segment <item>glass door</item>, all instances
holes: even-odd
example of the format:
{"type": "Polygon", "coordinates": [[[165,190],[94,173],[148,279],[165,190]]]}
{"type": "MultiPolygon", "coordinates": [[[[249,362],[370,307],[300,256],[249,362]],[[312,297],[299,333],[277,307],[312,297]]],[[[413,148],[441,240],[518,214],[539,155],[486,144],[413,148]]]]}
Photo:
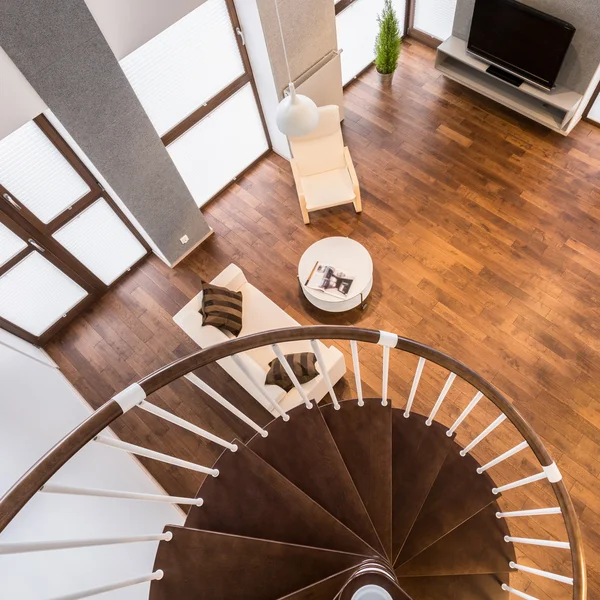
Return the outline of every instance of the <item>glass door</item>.
{"type": "Polygon", "coordinates": [[[47,339],[65,323],[98,296],[98,291],[73,270],[50,252],[38,241],[5,214],[0,211],[0,326],[33,343],[38,343],[47,339]]]}
{"type": "Polygon", "coordinates": [[[410,13],[408,34],[427,44],[435,47],[452,35],[452,31],[457,0],[412,0],[410,13]]]}
{"type": "Polygon", "coordinates": [[[43,343],[83,305],[104,291],[148,253],[147,246],[106,192],[44,116],[40,115],[0,141],[0,213],[2,224],[0,257],[2,261],[2,279],[0,283],[0,319],[21,336],[36,343],[43,343]]]}
{"type": "MultiPolygon", "coordinates": [[[[341,58],[342,72],[342,82],[344,86],[358,76],[362,71],[373,63],[375,42],[378,31],[377,17],[381,12],[384,4],[384,0],[338,0],[335,5],[338,48],[342,50],[341,58]]],[[[393,4],[401,27],[401,34],[404,35],[406,4],[406,0],[394,0],[393,4]]]]}
{"type": "Polygon", "coordinates": [[[269,143],[243,37],[232,0],[208,0],[120,61],[120,65],[199,207],[205,204],[269,149],[269,143]]]}

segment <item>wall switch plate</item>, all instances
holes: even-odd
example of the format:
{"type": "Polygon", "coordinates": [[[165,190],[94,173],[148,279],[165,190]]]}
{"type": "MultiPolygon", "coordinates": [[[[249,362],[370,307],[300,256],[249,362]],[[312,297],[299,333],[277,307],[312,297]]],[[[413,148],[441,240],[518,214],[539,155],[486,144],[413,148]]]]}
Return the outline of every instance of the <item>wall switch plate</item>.
{"type": "Polygon", "coordinates": [[[181,244],[185,245],[186,244],[189,242],[189,238],[188,235],[185,235],[180,238],[180,240],[181,244]]]}

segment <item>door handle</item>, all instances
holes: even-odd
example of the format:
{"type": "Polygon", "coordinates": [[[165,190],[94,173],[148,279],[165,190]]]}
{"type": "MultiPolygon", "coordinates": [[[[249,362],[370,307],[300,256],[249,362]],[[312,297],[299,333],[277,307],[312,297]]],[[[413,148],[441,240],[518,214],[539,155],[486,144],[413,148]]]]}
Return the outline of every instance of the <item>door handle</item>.
{"type": "Polygon", "coordinates": [[[28,241],[30,245],[31,245],[39,251],[43,253],[44,251],[45,253],[45,248],[43,247],[37,242],[34,239],[30,238],[29,237],[28,241]]]}
{"type": "Polygon", "coordinates": [[[21,206],[7,193],[3,193],[2,195],[4,199],[16,209],[21,211],[21,206]]]}
{"type": "Polygon", "coordinates": [[[235,30],[237,35],[241,38],[241,42],[244,47],[246,44],[245,37],[242,31],[239,27],[238,27],[237,26],[235,30]]]}

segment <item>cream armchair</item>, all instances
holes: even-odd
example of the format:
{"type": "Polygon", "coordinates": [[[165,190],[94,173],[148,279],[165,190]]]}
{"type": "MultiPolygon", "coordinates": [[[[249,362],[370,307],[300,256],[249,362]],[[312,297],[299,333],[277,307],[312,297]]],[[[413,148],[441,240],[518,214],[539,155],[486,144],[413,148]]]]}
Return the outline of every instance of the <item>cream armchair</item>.
{"type": "Polygon", "coordinates": [[[348,148],[344,146],[341,130],[338,105],[319,107],[320,120],[316,130],[305,136],[288,138],[293,156],[291,164],[303,218],[306,225],[310,222],[309,212],[353,202],[357,214],[361,212],[362,208],[359,184],[348,148]]]}

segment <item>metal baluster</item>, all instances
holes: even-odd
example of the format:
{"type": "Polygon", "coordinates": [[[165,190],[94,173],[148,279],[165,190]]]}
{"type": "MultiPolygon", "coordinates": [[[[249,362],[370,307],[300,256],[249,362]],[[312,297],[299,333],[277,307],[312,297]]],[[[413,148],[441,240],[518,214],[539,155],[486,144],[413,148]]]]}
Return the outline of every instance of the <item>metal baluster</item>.
{"type": "Polygon", "coordinates": [[[276,356],[279,360],[282,366],[308,409],[312,409],[312,405],[305,392],[292,369],[292,368],[285,356],[281,350],[278,344],[273,344],[272,348],[276,356]]]}
{"type": "Polygon", "coordinates": [[[412,385],[407,404],[404,413],[404,418],[409,418],[412,407],[419,383],[426,361],[423,357],[420,357],[418,363],[412,385]]]}
{"type": "Polygon", "coordinates": [[[386,407],[388,403],[387,399],[388,391],[389,369],[389,364],[390,348],[387,346],[383,346],[382,365],[382,399],[381,404],[386,407]]]}
{"type": "Polygon", "coordinates": [[[276,411],[281,416],[284,421],[289,421],[290,418],[277,402],[267,393],[263,385],[260,383],[243,362],[240,356],[236,355],[231,355],[231,358],[238,367],[251,382],[258,391],[276,411]]]}
{"type": "Polygon", "coordinates": [[[548,508],[525,510],[516,511],[500,512],[496,512],[496,518],[522,517],[535,516],[541,516],[548,515],[561,514],[561,510],[560,507],[552,507],[548,508]]]}
{"type": "Polygon", "coordinates": [[[364,406],[364,402],[362,388],[362,383],[360,373],[360,365],[358,351],[358,346],[356,340],[351,340],[350,343],[352,355],[353,363],[353,368],[355,376],[355,380],[357,393],[358,405],[360,406],[364,406]]]}
{"type": "Polygon", "coordinates": [[[217,402],[223,406],[229,411],[253,429],[263,437],[267,437],[268,432],[262,428],[256,423],[212,388],[196,375],[192,373],[185,376],[189,381],[193,383],[217,402]]]}
{"type": "Polygon", "coordinates": [[[502,587],[502,590],[507,591],[525,600],[538,600],[538,599],[530,595],[515,589],[503,583],[501,587],[502,587]]]}
{"type": "Polygon", "coordinates": [[[228,449],[234,452],[238,450],[238,446],[225,440],[161,408],[152,404],[145,400],[143,400],[138,406],[143,410],[185,429],[199,436],[228,449]]]}
{"type": "Polygon", "coordinates": [[[446,433],[447,437],[452,437],[452,436],[456,430],[465,419],[476,406],[483,396],[483,392],[477,392],[476,394],[469,404],[446,433]]]}
{"type": "Polygon", "coordinates": [[[323,377],[327,387],[330,396],[334,405],[334,410],[339,410],[341,407],[338,401],[331,382],[322,354],[321,350],[316,340],[311,340],[310,344],[317,359],[317,363],[319,367],[320,372],[323,377]]]}
{"type": "Polygon", "coordinates": [[[460,451],[460,455],[464,457],[478,444],[493,431],[507,419],[507,415],[502,414],[480,434],[468,445],[464,449],[460,451]]]}
{"type": "Polygon", "coordinates": [[[514,447],[481,467],[477,468],[477,473],[481,474],[486,471],[490,468],[502,462],[512,456],[525,449],[529,447],[528,443],[525,441],[520,444],[514,447]]]}
{"type": "Polygon", "coordinates": [[[572,578],[560,575],[530,567],[518,564],[511,561],[509,564],[510,567],[518,570],[524,572],[537,575],[553,580],[568,584],[573,585],[573,580],[572,578]]]}
{"type": "Polygon", "coordinates": [[[426,426],[431,426],[435,417],[441,406],[454,381],[456,377],[456,373],[450,373],[442,390],[426,422],[426,426]]]}
{"type": "Polygon", "coordinates": [[[217,477],[219,473],[218,469],[206,467],[165,454],[161,453],[139,446],[125,442],[117,439],[102,435],[98,435],[93,439],[97,443],[127,452],[136,455],[141,456],[176,466],[217,477]]]}
{"type": "Polygon", "coordinates": [[[493,488],[492,491],[495,494],[499,494],[505,491],[512,489],[547,478],[546,472],[541,472],[541,473],[528,477],[522,479],[503,486],[493,488]]]}
{"type": "Polygon", "coordinates": [[[505,542],[520,543],[524,544],[558,548],[563,549],[570,549],[570,543],[558,541],[537,539],[516,537],[508,536],[508,535],[504,537],[505,542]]]}
{"type": "Polygon", "coordinates": [[[91,488],[84,488],[80,487],[55,484],[44,484],[39,491],[45,493],[77,495],[136,500],[162,502],[176,504],[202,506],[203,502],[202,498],[192,498],[180,497],[157,494],[152,494],[114,490],[91,488]]]}

